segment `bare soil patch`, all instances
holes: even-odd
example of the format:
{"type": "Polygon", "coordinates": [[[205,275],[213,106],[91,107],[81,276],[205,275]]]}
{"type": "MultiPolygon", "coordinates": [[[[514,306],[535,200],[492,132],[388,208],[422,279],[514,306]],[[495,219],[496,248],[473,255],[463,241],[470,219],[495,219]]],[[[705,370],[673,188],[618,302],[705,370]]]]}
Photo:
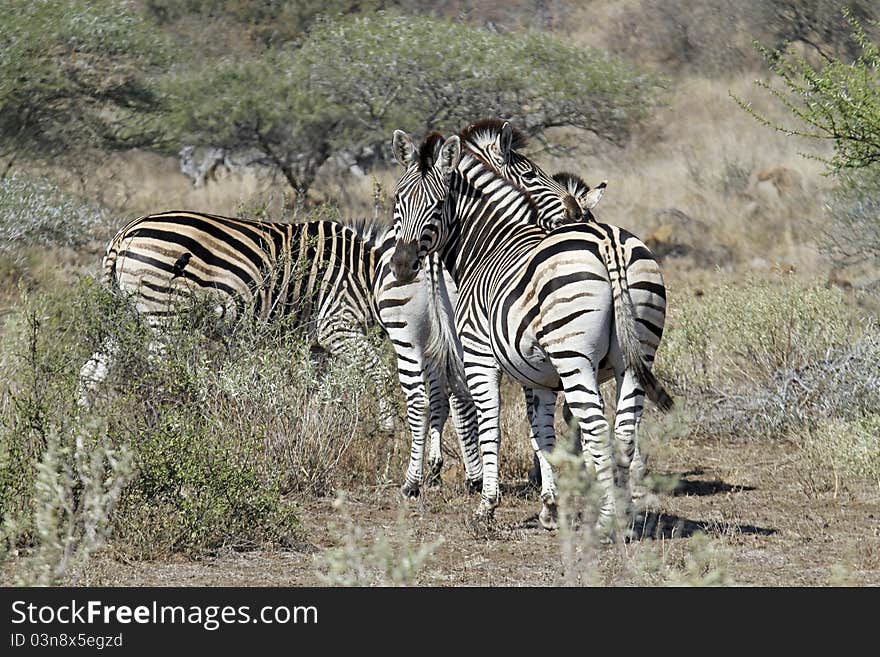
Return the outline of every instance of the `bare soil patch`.
{"type": "MultiPolygon", "coordinates": [[[[642,537],[625,545],[603,546],[596,552],[599,585],[639,585],[664,583],[663,573],[685,567],[695,534],[704,533],[721,549],[730,581],[738,585],[779,586],[880,585],[880,496],[876,487],[810,496],[800,482],[798,446],[783,442],[727,443],[677,440],[654,463],[653,472],[675,476],[679,481],[671,491],[659,494],[658,511],[640,515],[642,537]]],[[[351,491],[347,511],[353,523],[362,528],[368,541],[385,535],[393,545],[408,530],[412,544],[444,539],[419,574],[417,583],[427,586],[551,586],[565,583],[559,535],[541,529],[537,522],[538,495],[523,481],[509,482],[494,530],[477,536],[467,523],[477,497],[467,496],[457,482],[426,491],[416,502],[399,503],[393,489],[351,491]]],[[[342,519],[331,498],[309,500],[302,502],[303,543],[291,550],[232,552],[192,561],[123,563],[103,556],[91,568],[89,584],[121,586],[222,585],[247,586],[321,586],[319,570],[328,551],[337,546],[342,519]]]]}

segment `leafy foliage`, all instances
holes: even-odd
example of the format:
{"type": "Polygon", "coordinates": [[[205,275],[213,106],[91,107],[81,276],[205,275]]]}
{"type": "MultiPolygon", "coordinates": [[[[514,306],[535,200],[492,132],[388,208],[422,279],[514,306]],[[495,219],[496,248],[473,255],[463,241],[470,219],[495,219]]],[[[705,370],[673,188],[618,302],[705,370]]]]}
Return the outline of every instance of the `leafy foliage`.
{"type": "Polygon", "coordinates": [[[801,431],[823,418],[860,418],[880,403],[880,343],[875,322],[862,323],[838,289],[819,284],[805,285],[791,280],[720,286],[700,298],[674,307],[657,363],[662,375],[673,381],[677,394],[688,401],[686,406],[692,431],[700,435],[736,436],[742,438],[781,437],[792,431],[801,431]]]}
{"type": "Polygon", "coordinates": [[[21,174],[13,173],[0,180],[0,254],[8,253],[23,246],[56,244],[66,246],[79,246],[90,238],[93,230],[107,219],[103,208],[87,203],[63,191],[56,185],[46,180],[32,179],[21,174]]]}
{"type": "Polygon", "coordinates": [[[657,101],[658,79],[635,72],[618,60],[597,51],[575,48],[549,35],[535,34],[501,36],[454,22],[379,12],[369,15],[317,21],[300,48],[276,48],[255,59],[230,58],[205,70],[192,70],[175,76],[166,86],[173,105],[169,124],[178,130],[179,140],[254,151],[255,159],[274,166],[298,192],[305,194],[321,164],[338,148],[384,144],[394,129],[456,131],[471,121],[488,116],[506,117],[530,134],[539,135],[553,126],[575,126],[616,142],[624,141],[632,127],[644,119],[657,101]]]}
{"type": "MultiPolygon", "coordinates": [[[[831,221],[824,230],[830,252],[837,261],[846,265],[866,262],[870,264],[880,262],[880,165],[850,172],[840,177],[840,183],[834,191],[827,206],[831,221]]],[[[875,285],[880,281],[875,278],[875,285]]]]}
{"type": "Polygon", "coordinates": [[[384,0],[145,0],[145,10],[163,26],[179,26],[188,40],[196,39],[201,47],[212,51],[219,40],[225,48],[229,34],[243,36],[258,49],[298,41],[319,16],[334,16],[379,9],[395,3],[384,0]],[[191,20],[203,25],[219,25],[219,34],[210,29],[202,34],[193,33],[191,20]]]}
{"type": "Polygon", "coordinates": [[[152,144],[160,133],[153,122],[159,101],[145,72],[165,61],[163,41],[145,20],[127,5],[108,1],[88,2],[81,0],[11,0],[0,4],[0,23],[3,27],[0,48],[0,137],[8,154],[24,152],[36,156],[59,156],[75,149],[136,146],[152,144]]]}
{"type": "Polygon", "coordinates": [[[778,87],[762,81],[755,82],[777,98],[788,110],[801,127],[786,127],[775,124],[755,112],[742,100],[736,99],[738,103],[764,124],[790,134],[833,141],[836,149],[831,157],[823,160],[834,173],[871,166],[880,162],[880,47],[869,39],[860,23],[849,13],[845,12],[853,31],[853,36],[861,50],[859,56],[851,62],[828,58],[821,68],[814,67],[805,58],[759,47],[769,65],[771,71],[780,77],[782,86],[778,87]]]}

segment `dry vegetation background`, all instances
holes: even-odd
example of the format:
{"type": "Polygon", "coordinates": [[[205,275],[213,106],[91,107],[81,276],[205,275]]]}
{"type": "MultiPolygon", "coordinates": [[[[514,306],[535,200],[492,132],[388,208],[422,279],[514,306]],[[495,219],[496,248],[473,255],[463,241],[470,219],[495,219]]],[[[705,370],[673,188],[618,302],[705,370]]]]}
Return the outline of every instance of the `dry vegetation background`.
{"type": "MultiPolygon", "coordinates": [[[[18,583],[435,584],[744,584],[773,585],[880,584],[880,392],[878,260],[850,264],[830,250],[828,234],[839,229],[832,204],[835,180],[812,155],[830,156],[832,144],[784,134],[761,125],[731,99],[736,95],[774,123],[790,123],[788,111],[753,82],[774,80],[751,40],[772,48],[787,46],[810,61],[854,52],[838,3],[626,0],[582,2],[524,0],[512,3],[396,3],[394,8],[455,18],[502,35],[543,29],[576,46],[598,47],[665,79],[661,105],[619,145],[577,128],[554,128],[526,150],[548,171],[572,170],[592,184],[610,181],[596,218],[623,226],[642,237],[660,259],[668,289],[669,315],[656,366],[679,402],[672,417],[648,410],[641,432],[650,467],[642,540],[623,546],[600,548],[585,529],[544,533],[533,519],[539,497],[525,482],[532,459],[518,389],[505,388],[502,474],[507,488],[496,533],[472,535],[464,523],[476,501],[464,493],[462,468],[453,449],[447,450],[444,485],[406,506],[395,498],[410,448],[403,421],[391,437],[375,431],[375,397],[358,370],[316,360],[280,328],[236,327],[218,343],[196,315],[171,328],[175,354],[158,363],[143,354],[144,331],[128,310],[94,284],[103,248],[116,229],[137,215],[172,209],[302,219],[315,209],[329,217],[387,216],[397,170],[382,163],[360,176],[331,159],[320,168],[304,205],[295,205],[284,179],[219,165],[201,187],[194,187],[174,156],[140,149],[107,152],[87,167],[18,160],[6,173],[0,279],[4,345],[0,364],[5,376],[0,484],[6,559],[2,579],[18,583]],[[110,334],[120,342],[125,366],[86,423],[73,402],[76,371],[96,344],[110,334]],[[36,191],[24,181],[44,177],[36,191]],[[83,454],[82,444],[102,447],[83,454]]],[[[570,515],[589,503],[589,477],[560,456],[570,515]]],[[[229,17],[219,13],[207,30],[235,40],[229,17]]],[[[185,34],[191,26],[184,17],[170,28],[185,34]]],[[[390,370],[387,390],[403,403],[390,370]]],[[[870,5],[853,4],[857,16],[870,17],[870,5]]]]}

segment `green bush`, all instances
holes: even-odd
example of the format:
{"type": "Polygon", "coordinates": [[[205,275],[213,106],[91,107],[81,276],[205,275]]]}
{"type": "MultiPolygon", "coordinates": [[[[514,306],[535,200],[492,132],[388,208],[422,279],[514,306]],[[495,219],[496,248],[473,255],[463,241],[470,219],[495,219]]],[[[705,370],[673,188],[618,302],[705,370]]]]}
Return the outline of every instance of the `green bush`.
{"type": "Polygon", "coordinates": [[[76,148],[76,162],[80,163],[87,148],[148,145],[155,141],[158,126],[151,122],[159,102],[147,73],[167,61],[164,41],[153,26],[128,5],[108,1],[88,2],[81,0],[9,0],[0,4],[0,23],[3,27],[3,44],[0,48],[0,136],[5,151],[40,156],[71,155],[76,148]]]}
{"type": "Polygon", "coordinates": [[[574,126],[616,142],[624,141],[633,127],[648,117],[657,100],[659,81],[600,51],[581,49],[546,34],[498,35],[453,21],[378,12],[364,15],[318,20],[298,47],[273,47],[256,57],[237,55],[178,70],[162,82],[169,101],[167,124],[178,142],[247,150],[278,171],[300,195],[308,191],[320,166],[338,149],[386,144],[393,130],[455,132],[476,119],[503,115],[529,134],[541,134],[549,127],[574,126]]]}
{"type": "Polygon", "coordinates": [[[875,276],[872,282],[875,286],[880,282],[876,276],[876,265],[880,263],[880,194],[880,166],[872,166],[841,177],[839,185],[834,191],[827,207],[828,221],[823,231],[830,252],[837,262],[846,265],[865,263],[874,267],[875,276]]]}
{"type": "Polygon", "coordinates": [[[836,493],[841,488],[865,479],[880,488],[880,416],[875,412],[852,420],[830,419],[821,420],[809,430],[803,444],[805,455],[810,466],[805,478],[814,492],[818,490],[832,490],[836,493]]]}
{"type": "Polygon", "coordinates": [[[765,384],[781,369],[801,369],[825,356],[829,349],[847,344],[854,333],[855,313],[848,307],[841,290],[818,283],[807,284],[781,278],[770,281],[753,281],[746,284],[724,284],[708,289],[702,296],[671,306],[670,329],[664,335],[662,346],[658,353],[658,367],[684,391],[705,392],[717,386],[719,382],[765,384]]]}
{"type": "MultiPolygon", "coordinates": [[[[756,81],[756,85],[764,89],[778,100],[790,113],[794,126],[779,125],[758,114],[744,101],[737,99],[738,104],[764,124],[786,133],[817,139],[834,141],[835,150],[830,158],[816,157],[825,162],[831,172],[837,173],[880,163],[880,47],[866,32],[861,22],[848,10],[843,10],[859,52],[856,57],[836,59],[826,57],[820,67],[813,66],[805,59],[780,50],[772,51],[759,47],[770,69],[778,78],[773,82],[756,81]]],[[[878,28],[877,20],[868,22],[872,27],[878,28]]]]}
{"type": "Polygon", "coordinates": [[[742,285],[724,285],[706,291],[704,296],[671,306],[670,321],[657,360],[658,374],[671,382],[677,397],[682,399],[682,412],[687,416],[690,431],[698,434],[747,438],[788,435],[803,430],[818,419],[829,417],[859,418],[880,402],[880,343],[876,323],[862,321],[837,288],[779,279],[742,285]]]}
{"type": "Polygon", "coordinates": [[[828,226],[825,235],[831,255],[842,264],[866,261],[874,265],[880,257],[880,223],[876,210],[876,196],[880,174],[880,24],[875,14],[872,20],[863,7],[841,9],[834,6],[848,28],[855,51],[851,56],[824,57],[821,64],[815,66],[805,59],[783,50],[769,50],[759,47],[775,79],[755,83],[774,97],[787,109],[790,120],[782,124],[770,120],[753,110],[749,104],[738,98],[736,102],[763,124],[785,133],[833,143],[834,149],[830,156],[808,155],[825,163],[829,173],[836,176],[839,184],[828,207],[828,226]]]}
{"type": "Polygon", "coordinates": [[[218,326],[209,306],[196,300],[165,327],[158,342],[128,302],[88,279],[74,288],[22,299],[19,312],[10,320],[0,357],[0,367],[7,385],[0,400],[0,517],[18,528],[19,543],[26,546],[38,541],[33,521],[41,512],[33,483],[50,436],[60,436],[61,448],[69,450],[81,426],[101,426],[99,439],[111,449],[130,448],[136,475],[123,490],[111,517],[113,552],[135,558],[156,558],[174,552],[198,554],[224,548],[244,549],[264,545],[288,545],[297,537],[298,525],[292,494],[325,494],[363,477],[384,482],[393,441],[375,436],[377,394],[360,363],[332,362],[324,368],[316,362],[296,326],[258,325],[248,321],[218,326]],[[109,340],[115,345],[115,363],[89,410],[77,406],[78,371],[93,352],[109,340]]]}
{"type": "Polygon", "coordinates": [[[95,228],[104,225],[107,216],[103,208],[87,203],[65,192],[48,180],[34,179],[20,174],[13,173],[0,180],[0,254],[7,254],[22,247],[55,245],[76,247],[93,238],[95,228]]]}
{"type": "MultiPolygon", "coordinates": [[[[14,580],[16,584],[29,586],[75,584],[82,578],[91,555],[102,548],[112,530],[112,518],[123,490],[133,476],[132,453],[127,447],[113,448],[108,445],[101,427],[83,426],[71,440],[51,433],[36,469],[32,502],[32,537],[23,564],[15,569],[14,580]]],[[[8,556],[20,539],[22,529],[11,516],[3,519],[0,547],[0,559],[8,556]]]]}

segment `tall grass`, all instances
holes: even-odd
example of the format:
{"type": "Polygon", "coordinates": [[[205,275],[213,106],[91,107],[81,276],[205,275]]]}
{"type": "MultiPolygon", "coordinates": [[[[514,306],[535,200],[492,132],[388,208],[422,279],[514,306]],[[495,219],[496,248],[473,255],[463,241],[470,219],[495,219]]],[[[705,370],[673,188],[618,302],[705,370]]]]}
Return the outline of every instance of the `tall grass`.
{"type": "Polygon", "coordinates": [[[805,461],[801,476],[807,491],[835,490],[854,480],[880,481],[880,435],[876,430],[877,409],[880,405],[880,328],[875,317],[864,316],[839,289],[817,282],[805,282],[786,275],[771,280],[725,283],[706,290],[705,295],[673,304],[667,331],[657,359],[657,372],[671,383],[680,402],[676,416],[664,419],[663,428],[678,435],[745,440],[788,440],[797,446],[805,461]]]}
{"type": "Polygon", "coordinates": [[[46,476],[78,490],[86,490],[98,466],[76,461],[82,427],[94,427],[89,440],[102,447],[107,470],[125,454],[130,454],[132,472],[124,487],[113,486],[112,504],[102,505],[111,551],[129,558],[159,558],[175,552],[193,555],[231,549],[290,545],[299,533],[294,495],[323,495],[356,481],[384,482],[387,477],[388,453],[395,449],[394,438],[378,432],[375,411],[378,394],[360,363],[318,362],[301,331],[283,325],[263,326],[244,320],[232,326],[216,324],[209,309],[195,301],[155,335],[127,302],[85,278],[73,288],[21,297],[18,311],[9,321],[0,353],[0,367],[6,383],[0,402],[0,516],[15,529],[15,543],[25,551],[40,554],[46,543],[41,525],[47,512],[46,476]],[[110,374],[88,409],[77,405],[78,372],[91,353],[109,342],[116,346],[110,374]]]}

